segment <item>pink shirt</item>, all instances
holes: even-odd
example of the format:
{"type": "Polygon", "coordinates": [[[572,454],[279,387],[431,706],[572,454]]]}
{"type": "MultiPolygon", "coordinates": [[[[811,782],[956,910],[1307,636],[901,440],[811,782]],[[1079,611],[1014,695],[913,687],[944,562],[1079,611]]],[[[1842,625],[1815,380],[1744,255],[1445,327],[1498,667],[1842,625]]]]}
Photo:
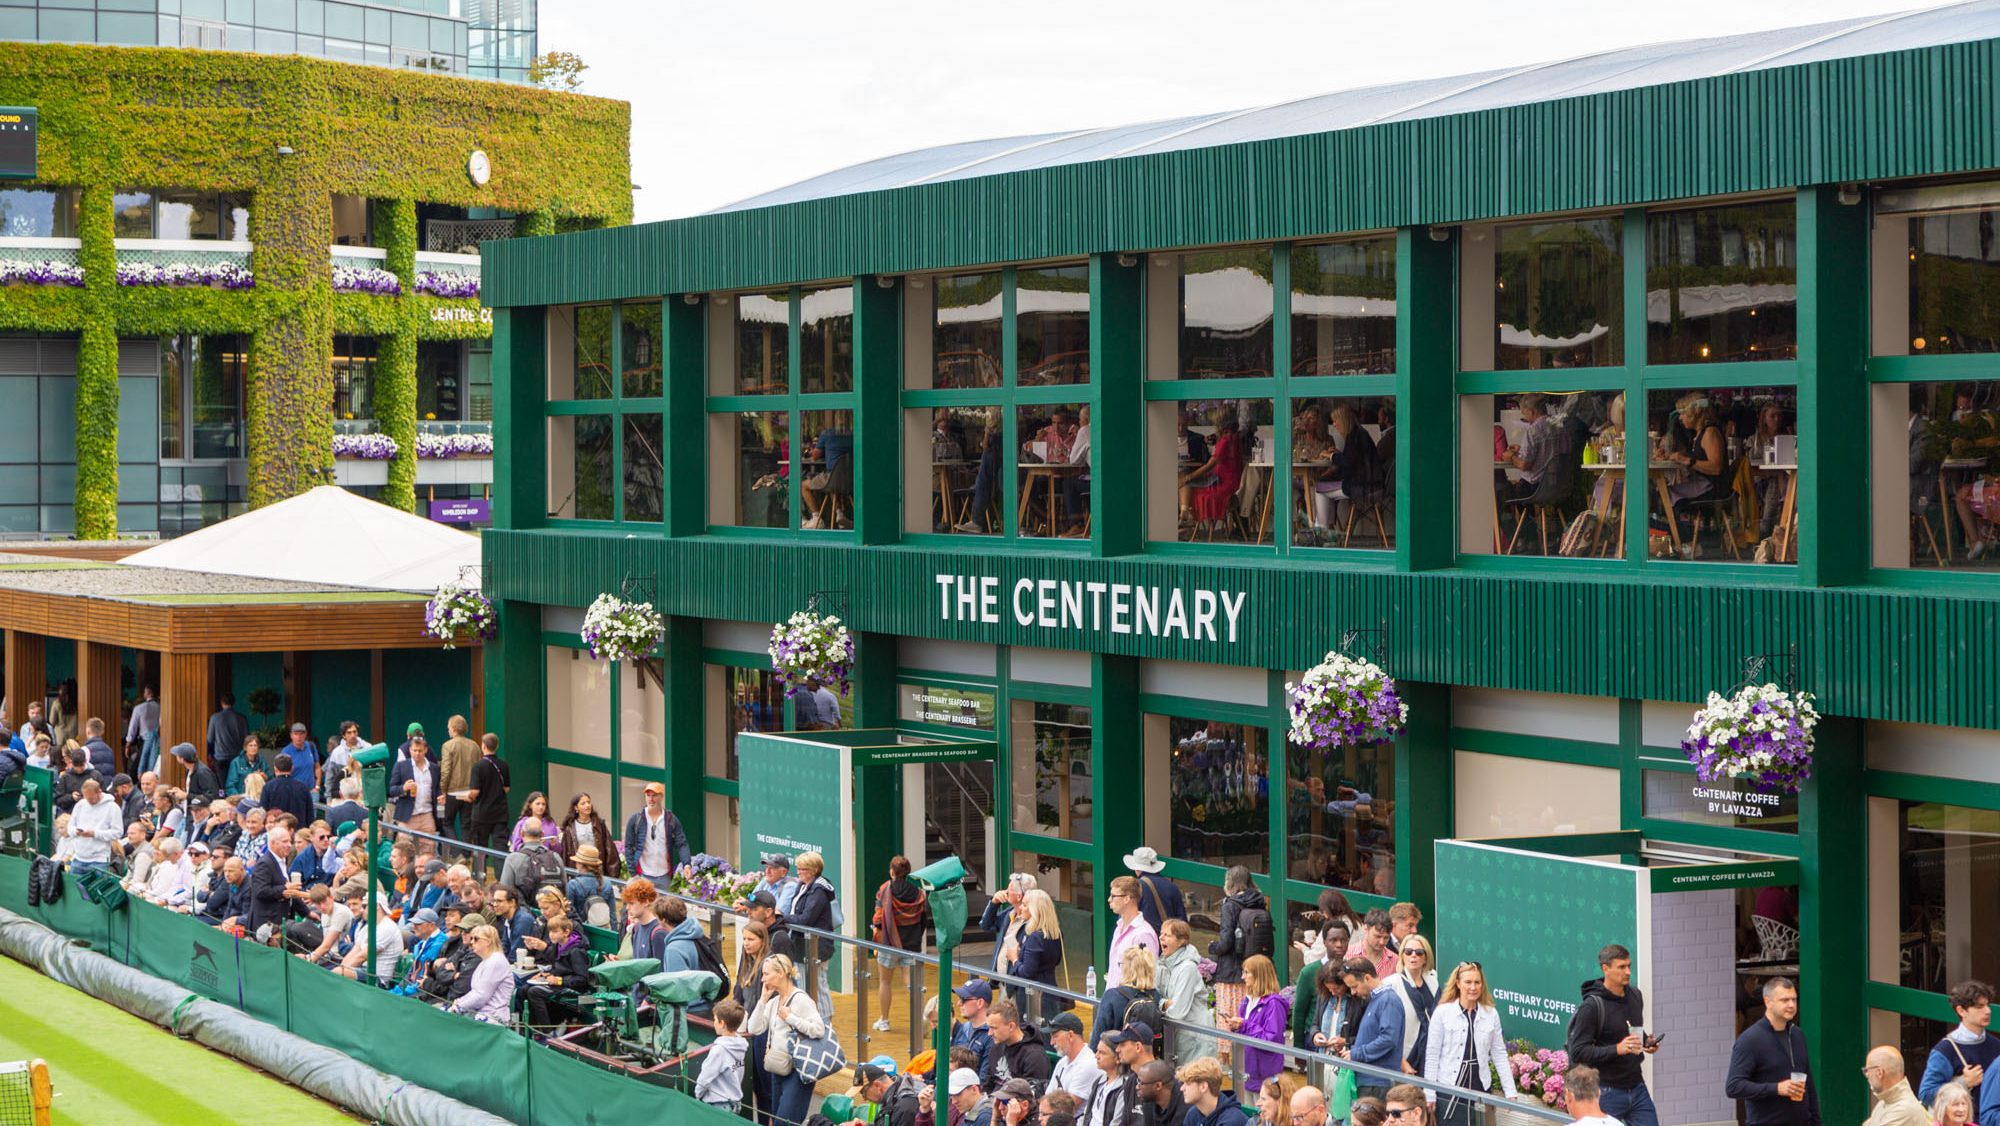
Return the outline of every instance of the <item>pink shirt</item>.
{"type": "Polygon", "coordinates": [[[1143,916],[1135,912],[1130,921],[1122,921],[1117,924],[1108,952],[1108,968],[1104,984],[1105,990],[1115,987],[1122,983],[1122,959],[1124,950],[1134,947],[1144,947],[1158,957],[1159,949],[1157,934],[1143,916]]]}

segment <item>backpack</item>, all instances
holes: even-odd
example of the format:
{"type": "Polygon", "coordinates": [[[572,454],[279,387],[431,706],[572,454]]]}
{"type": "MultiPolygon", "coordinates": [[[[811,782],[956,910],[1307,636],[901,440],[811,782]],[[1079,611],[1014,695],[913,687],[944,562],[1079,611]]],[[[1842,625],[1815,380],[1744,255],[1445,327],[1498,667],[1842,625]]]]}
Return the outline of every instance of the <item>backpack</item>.
{"type": "Polygon", "coordinates": [[[544,888],[551,887],[561,890],[563,883],[563,870],[561,857],[545,846],[536,853],[524,853],[528,860],[524,886],[520,889],[525,900],[532,901],[537,893],[544,888]]]}
{"type": "Polygon", "coordinates": [[[1271,956],[1274,952],[1274,938],[1272,917],[1269,911],[1263,908],[1246,908],[1239,910],[1236,921],[1235,947],[1237,956],[1243,960],[1256,955],[1271,956]]]}
{"type": "Polygon", "coordinates": [[[697,954],[697,966],[701,970],[715,975],[719,981],[719,987],[715,995],[718,999],[729,996],[731,991],[731,979],[715,939],[706,933],[701,933],[693,939],[697,954]]]}
{"type": "Polygon", "coordinates": [[[583,905],[583,920],[587,925],[609,929],[614,925],[615,915],[604,893],[600,882],[600,890],[591,892],[585,899],[583,905]]]}
{"type": "Polygon", "coordinates": [[[1164,1036],[1166,1025],[1160,994],[1156,989],[1135,993],[1134,999],[1128,1003],[1124,1013],[1123,1023],[1127,1026],[1142,1022],[1154,1030],[1153,1049],[1156,1058],[1164,1058],[1164,1036]]]}

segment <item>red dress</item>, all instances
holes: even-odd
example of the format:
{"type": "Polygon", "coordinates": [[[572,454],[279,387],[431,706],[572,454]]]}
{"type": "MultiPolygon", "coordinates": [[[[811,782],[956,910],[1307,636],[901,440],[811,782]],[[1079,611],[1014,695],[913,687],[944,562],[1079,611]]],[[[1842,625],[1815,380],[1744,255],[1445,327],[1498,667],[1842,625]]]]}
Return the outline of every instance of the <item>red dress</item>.
{"type": "Polygon", "coordinates": [[[1205,521],[1225,520],[1231,504],[1240,486],[1244,466],[1241,433],[1233,426],[1217,434],[1211,457],[1214,462],[1216,482],[1193,489],[1193,505],[1196,518],[1205,521]]]}

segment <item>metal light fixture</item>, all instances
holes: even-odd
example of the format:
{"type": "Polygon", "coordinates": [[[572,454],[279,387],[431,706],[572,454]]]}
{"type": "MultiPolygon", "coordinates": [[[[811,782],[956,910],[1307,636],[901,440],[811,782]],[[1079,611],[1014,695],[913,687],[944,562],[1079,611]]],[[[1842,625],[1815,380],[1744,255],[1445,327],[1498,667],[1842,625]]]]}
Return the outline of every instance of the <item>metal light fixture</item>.
{"type": "Polygon", "coordinates": [[[1859,204],[1861,200],[1861,189],[1858,183],[1849,182],[1840,184],[1837,190],[1837,201],[1844,206],[1854,206],[1859,204]]]}
{"type": "Polygon", "coordinates": [[[702,295],[695,293],[688,293],[683,295],[683,303],[690,306],[700,305],[702,299],[702,295]]]}
{"type": "Polygon", "coordinates": [[[1137,265],[1138,259],[1136,255],[1129,253],[1120,253],[1116,260],[1119,266],[1129,268],[1137,265]]]}

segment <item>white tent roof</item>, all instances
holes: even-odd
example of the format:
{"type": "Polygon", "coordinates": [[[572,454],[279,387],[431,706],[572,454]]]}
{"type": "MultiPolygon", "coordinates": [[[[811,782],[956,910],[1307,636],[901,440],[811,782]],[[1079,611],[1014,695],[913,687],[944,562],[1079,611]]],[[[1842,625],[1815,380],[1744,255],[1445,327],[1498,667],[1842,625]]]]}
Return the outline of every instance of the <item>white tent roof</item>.
{"type": "Polygon", "coordinates": [[[480,540],[475,536],[327,485],[177,538],[124,558],[125,565],[370,589],[428,592],[443,584],[462,580],[477,586],[477,569],[481,559],[480,540]]]}

